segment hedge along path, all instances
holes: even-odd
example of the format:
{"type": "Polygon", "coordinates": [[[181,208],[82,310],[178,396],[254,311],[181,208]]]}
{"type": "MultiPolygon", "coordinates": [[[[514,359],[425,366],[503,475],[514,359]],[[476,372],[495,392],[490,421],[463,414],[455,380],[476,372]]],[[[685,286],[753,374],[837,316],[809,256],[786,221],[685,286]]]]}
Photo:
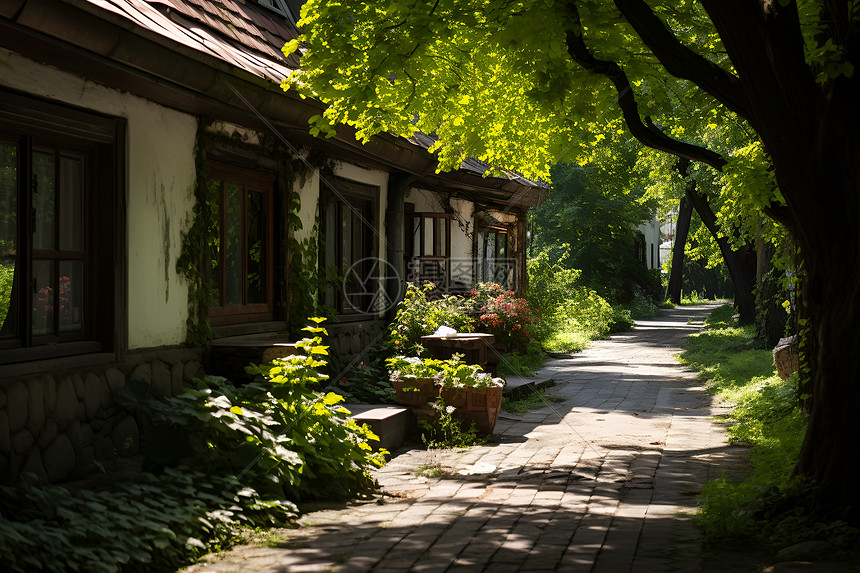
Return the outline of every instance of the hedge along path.
{"type": "Polygon", "coordinates": [[[691,521],[702,484],[736,468],[743,458],[744,448],[726,446],[724,430],[711,417],[720,412],[693,373],[682,368],[674,358],[684,337],[701,329],[700,324],[717,305],[709,304],[662,311],[654,320],[639,322],[634,330],[595,343],[579,355],[546,363],[558,385],[547,391],[566,400],[517,417],[503,413],[496,427],[496,442],[459,451],[404,450],[376,474],[383,491],[373,499],[330,508],[317,507],[302,518],[299,530],[276,530],[267,544],[243,546],[211,557],[188,571],[493,571],[691,571],[704,569],[700,536],[691,521]]]}

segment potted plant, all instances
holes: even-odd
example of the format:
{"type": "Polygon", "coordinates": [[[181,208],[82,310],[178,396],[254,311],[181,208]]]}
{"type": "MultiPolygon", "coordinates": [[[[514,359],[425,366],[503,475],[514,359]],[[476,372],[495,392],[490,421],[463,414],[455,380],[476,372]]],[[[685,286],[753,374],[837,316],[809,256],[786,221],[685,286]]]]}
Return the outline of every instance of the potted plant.
{"type": "Polygon", "coordinates": [[[492,434],[500,411],[503,387],[505,383],[502,378],[495,378],[483,371],[481,366],[466,364],[456,354],[452,359],[441,361],[441,372],[437,377],[441,386],[440,394],[445,404],[455,408],[453,415],[468,426],[474,421],[478,431],[483,435],[492,434]]]}
{"type": "Polygon", "coordinates": [[[413,407],[420,407],[433,400],[440,394],[436,379],[441,371],[441,360],[425,359],[417,357],[395,356],[385,360],[390,372],[389,378],[397,395],[397,400],[400,404],[413,407]]]}

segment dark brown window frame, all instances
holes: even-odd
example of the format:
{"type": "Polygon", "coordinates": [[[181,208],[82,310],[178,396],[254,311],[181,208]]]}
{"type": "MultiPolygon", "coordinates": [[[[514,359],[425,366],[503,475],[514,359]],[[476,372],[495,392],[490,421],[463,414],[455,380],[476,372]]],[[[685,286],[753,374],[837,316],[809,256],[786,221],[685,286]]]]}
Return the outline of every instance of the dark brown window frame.
{"type": "Polygon", "coordinates": [[[115,360],[125,350],[127,328],[125,287],[126,281],[125,230],[125,120],[104,115],[10,90],[0,89],[0,140],[18,145],[17,239],[16,250],[21,271],[16,271],[15,284],[18,328],[17,335],[0,340],[0,364],[11,364],[97,353],[111,353],[115,360]],[[58,158],[63,152],[85,160],[82,195],[82,246],[75,252],[33,248],[32,192],[33,151],[40,148],[53,150],[58,158]],[[64,334],[58,328],[58,289],[54,289],[55,315],[50,335],[32,335],[32,319],[33,297],[24,283],[32,284],[34,258],[52,261],[56,273],[62,260],[79,260],[83,262],[82,329],[64,334]]]}
{"type": "MultiPolygon", "coordinates": [[[[265,237],[268,248],[265,249],[265,265],[266,273],[264,303],[247,303],[247,280],[242,280],[242,299],[246,304],[227,306],[225,290],[227,267],[225,263],[225,234],[220,232],[220,275],[218,280],[219,305],[210,304],[208,311],[212,326],[222,326],[274,320],[274,224],[273,217],[276,174],[223,163],[209,162],[209,180],[220,180],[221,188],[219,229],[223,229],[227,227],[225,204],[226,185],[231,183],[241,186],[243,190],[264,193],[264,212],[266,216],[266,224],[265,237]]],[[[247,219],[247,192],[242,194],[243,200],[242,214],[243,218],[243,241],[246,237],[245,226],[247,219]]],[[[247,276],[246,257],[243,256],[242,277],[247,276]]],[[[243,244],[242,253],[246,252],[246,245],[243,244]]]]}
{"type": "Polygon", "coordinates": [[[343,209],[358,212],[362,220],[367,223],[361,227],[361,251],[358,257],[350,256],[353,266],[356,262],[366,259],[372,259],[378,255],[377,238],[379,231],[378,218],[379,186],[334,176],[328,179],[329,185],[321,184],[320,197],[320,219],[324,243],[319,250],[319,263],[321,271],[326,276],[332,274],[332,268],[339,279],[337,285],[328,284],[320,295],[322,304],[333,309],[341,321],[367,316],[368,313],[355,309],[347,299],[342,287],[345,272],[349,270],[342,268],[344,259],[342,229],[340,225],[335,232],[328,228],[328,216],[331,209],[337,209],[335,220],[342,221],[343,209]],[[327,263],[328,245],[334,240],[336,266],[332,267],[327,263]],[[333,300],[331,293],[334,289],[333,300]]]}
{"type": "Polygon", "coordinates": [[[444,272],[443,284],[439,284],[438,280],[430,281],[435,283],[440,293],[448,292],[451,288],[451,265],[452,217],[449,213],[427,212],[418,212],[410,210],[405,213],[405,225],[406,247],[405,266],[409,278],[422,285],[429,278],[437,278],[439,273],[425,272],[425,267],[437,268],[442,267],[444,272]],[[434,231],[434,245],[430,245],[429,255],[425,230],[429,220],[434,222],[439,220],[444,221],[445,245],[444,249],[439,249],[434,231]],[[414,220],[419,219],[418,230],[414,230],[414,220]],[[413,277],[416,265],[418,269],[418,277],[413,277]],[[419,238],[416,245],[415,236],[416,232],[419,238]],[[419,255],[415,254],[417,245],[419,255]]]}
{"type": "MultiPolygon", "coordinates": [[[[474,245],[475,253],[475,274],[476,282],[498,282],[485,277],[486,271],[486,262],[488,258],[486,250],[487,243],[485,238],[483,252],[479,252],[481,249],[481,241],[480,237],[482,234],[493,233],[497,236],[503,235],[505,238],[505,257],[500,257],[499,240],[494,241],[494,251],[491,258],[498,259],[516,259],[510,255],[513,245],[513,224],[500,223],[500,224],[479,227],[475,235],[475,241],[474,245]]],[[[507,280],[511,283],[500,285],[504,288],[513,290],[517,287],[516,282],[516,271],[514,268],[512,274],[507,280]]]]}

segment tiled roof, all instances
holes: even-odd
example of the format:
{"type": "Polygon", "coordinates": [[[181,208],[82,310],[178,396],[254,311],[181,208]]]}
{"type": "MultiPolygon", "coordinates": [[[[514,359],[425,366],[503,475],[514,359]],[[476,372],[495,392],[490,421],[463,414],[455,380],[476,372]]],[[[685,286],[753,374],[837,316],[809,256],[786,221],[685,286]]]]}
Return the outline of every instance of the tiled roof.
{"type": "Polygon", "coordinates": [[[285,17],[261,7],[248,5],[254,0],[88,0],[91,4],[120,15],[150,31],[227,62],[252,74],[278,83],[300,64],[295,54],[286,60],[280,50],[286,42],[297,37],[298,33],[290,21],[285,17]]]}

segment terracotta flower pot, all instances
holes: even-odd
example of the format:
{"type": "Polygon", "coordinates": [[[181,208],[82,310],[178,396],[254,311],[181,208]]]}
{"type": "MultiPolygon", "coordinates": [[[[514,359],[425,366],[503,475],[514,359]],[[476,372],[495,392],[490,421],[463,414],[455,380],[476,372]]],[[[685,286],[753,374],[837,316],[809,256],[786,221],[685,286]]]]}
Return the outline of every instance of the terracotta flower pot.
{"type": "Polygon", "coordinates": [[[398,404],[413,407],[420,407],[435,399],[439,394],[439,389],[432,378],[424,378],[420,379],[392,380],[391,382],[396,392],[398,404]]]}
{"type": "Polygon", "coordinates": [[[470,388],[443,388],[441,394],[446,404],[456,407],[453,416],[463,422],[467,429],[474,420],[478,434],[483,435],[492,434],[500,412],[502,393],[502,387],[493,387],[480,389],[470,388]]]}

